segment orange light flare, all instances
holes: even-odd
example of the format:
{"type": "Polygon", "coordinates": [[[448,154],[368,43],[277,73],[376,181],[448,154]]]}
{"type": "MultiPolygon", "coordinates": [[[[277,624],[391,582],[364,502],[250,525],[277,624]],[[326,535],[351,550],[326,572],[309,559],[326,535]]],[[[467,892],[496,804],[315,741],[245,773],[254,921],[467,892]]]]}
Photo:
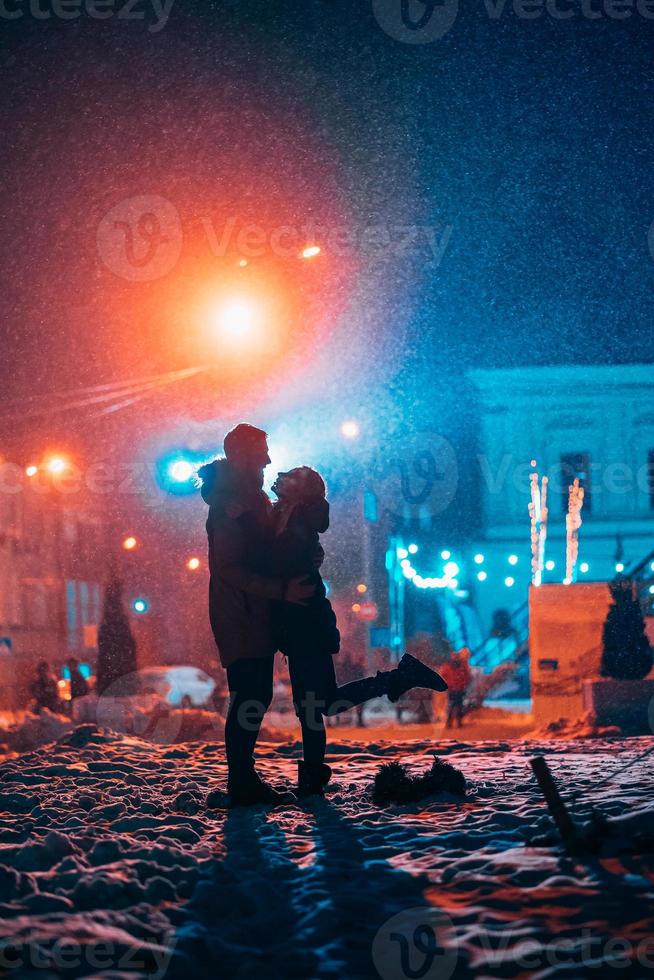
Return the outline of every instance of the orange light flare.
{"type": "Polygon", "coordinates": [[[25,472],[26,476],[32,478],[38,474],[38,466],[34,465],[35,464],[30,464],[25,468],[25,472]]]}
{"type": "Polygon", "coordinates": [[[321,254],[321,247],[317,245],[311,245],[304,247],[300,254],[300,258],[307,260],[313,259],[321,254]]]}
{"type": "Polygon", "coordinates": [[[367,585],[363,583],[359,583],[356,587],[356,591],[360,594],[365,594],[367,591],[367,585]]]}
{"type": "Polygon", "coordinates": [[[138,542],[135,536],[128,536],[123,540],[122,545],[123,549],[127,551],[132,551],[137,548],[138,542]]]}
{"type": "Polygon", "coordinates": [[[186,564],[187,569],[191,571],[195,571],[199,569],[201,565],[200,559],[196,557],[190,557],[186,564]]]}

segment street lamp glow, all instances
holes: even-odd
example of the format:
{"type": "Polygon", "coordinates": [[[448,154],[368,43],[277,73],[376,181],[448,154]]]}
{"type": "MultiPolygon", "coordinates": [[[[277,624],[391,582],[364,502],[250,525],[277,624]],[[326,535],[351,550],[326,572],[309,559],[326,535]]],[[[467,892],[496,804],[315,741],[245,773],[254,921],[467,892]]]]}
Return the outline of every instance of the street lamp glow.
{"type": "Polygon", "coordinates": [[[360,433],[360,425],[354,420],[345,420],[341,426],[341,434],[348,439],[354,439],[358,437],[360,433]]]}
{"type": "Polygon", "coordinates": [[[195,472],[194,466],[187,460],[176,460],[169,465],[169,474],[173,480],[180,483],[184,483],[190,480],[193,476],[195,472]]]}
{"type": "Polygon", "coordinates": [[[63,473],[65,471],[67,464],[65,459],[61,457],[56,456],[49,459],[46,464],[46,468],[51,474],[56,475],[63,473]]]}
{"type": "Polygon", "coordinates": [[[223,335],[233,339],[241,339],[251,332],[254,325],[255,319],[253,307],[248,303],[239,300],[230,302],[220,308],[218,319],[223,335]]]}

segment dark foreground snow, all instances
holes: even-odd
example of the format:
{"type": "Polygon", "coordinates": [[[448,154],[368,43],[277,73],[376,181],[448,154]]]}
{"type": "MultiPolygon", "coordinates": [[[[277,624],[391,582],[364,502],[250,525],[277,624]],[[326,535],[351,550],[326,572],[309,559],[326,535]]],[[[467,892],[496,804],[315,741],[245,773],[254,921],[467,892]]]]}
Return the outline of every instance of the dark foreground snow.
{"type": "MultiPolygon", "coordinates": [[[[93,728],[64,735],[61,741],[3,762],[0,772],[0,974],[13,977],[116,977],[127,976],[289,978],[430,977],[644,977],[654,973],[654,857],[652,853],[651,757],[633,765],[605,787],[594,788],[600,779],[654,744],[654,739],[488,742],[331,743],[335,787],[328,800],[278,809],[224,810],[221,790],[225,776],[221,744],[186,744],[163,747],[93,728]],[[530,755],[544,753],[566,794],[581,793],[573,809],[580,819],[588,819],[591,803],[606,817],[638,814],[636,823],[615,829],[597,857],[575,862],[562,856],[528,766],[530,755]],[[420,805],[379,809],[370,800],[371,781],[380,762],[395,759],[426,769],[434,750],[462,769],[471,786],[465,802],[437,798],[420,805]]],[[[260,745],[261,768],[268,777],[293,779],[297,745],[260,745]]]]}

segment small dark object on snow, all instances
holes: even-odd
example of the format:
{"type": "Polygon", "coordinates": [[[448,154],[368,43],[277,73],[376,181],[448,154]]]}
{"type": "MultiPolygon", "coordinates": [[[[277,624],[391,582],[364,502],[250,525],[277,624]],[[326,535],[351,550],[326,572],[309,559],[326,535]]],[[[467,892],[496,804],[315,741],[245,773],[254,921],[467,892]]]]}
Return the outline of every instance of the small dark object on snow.
{"type": "Polygon", "coordinates": [[[373,796],[376,803],[381,804],[392,802],[401,803],[415,802],[436,794],[445,792],[456,796],[465,797],[466,781],[462,772],[450,764],[436,758],[428,771],[418,776],[412,776],[403,765],[397,762],[382,765],[375,777],[373,796]]]}
{"type": "Polygon", "coordinates": [[[653,666],[653,652],[646,634],[646,627],[642,609],[632,579],[619,577],[609,585],[613,601],[609,609],[603,629],[603,652],[600,671],[602,677],[611,677],[617,680],[640,680],[647,676],[653,666]]]}

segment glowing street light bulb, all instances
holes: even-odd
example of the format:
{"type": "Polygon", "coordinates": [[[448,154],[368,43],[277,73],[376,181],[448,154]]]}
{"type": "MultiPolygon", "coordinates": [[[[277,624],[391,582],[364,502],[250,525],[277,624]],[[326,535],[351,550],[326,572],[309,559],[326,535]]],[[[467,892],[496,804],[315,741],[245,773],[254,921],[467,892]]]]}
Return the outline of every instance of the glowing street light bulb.
{"type": "Polygon", "coordinates": [[[317,245],[312,245],[310,246],[306,246],[302,251],[300,256],[304,259],[310,259],[315,257],[321,253],[321,248],[317,245]]]}
{"type": "Polygon", "coordinates": [[[184,483],[190,480],[194,474],[195,471],[193,466],[188,460],[178,460],[170,464],[169,470],[170,476],[177,482],[184,483]]]}
{"type": "Polygon", "coordinates": [[[234,301],[224,306],[220,311],[219,320],[223,334],[235,339],[239,339],[250,333],[254,323],[254,313],[252,307],[247,303],[240,301],[234,301]]]}
{"type": "Polygon", "coordinates": [[[46,467],[51,474],[56,475],[63,473],[66,468],[66,461],[61,457],[52,457],[47,461],[46,467]]]}
{"type": "Polygon", "coordinates": [[[133,536],[128,536],[123,540],[122,545],[123,549],[127,551],[134,550],[137,546],[137,539],[133,536]]]}
{"type": "Polygon", "coordinates": [[[199,569],[201,563],[199,558],[195,557],[191,557],[187,563],[187,567],[190,571],[194,571],[199,569]]]}
{"type": "Polygon", "coordinates": [[[345,420],[341,426],[341,434],[348,439],[354,439],[358,437],[360,433],[360,426],[355,420],[345,420]]]}

